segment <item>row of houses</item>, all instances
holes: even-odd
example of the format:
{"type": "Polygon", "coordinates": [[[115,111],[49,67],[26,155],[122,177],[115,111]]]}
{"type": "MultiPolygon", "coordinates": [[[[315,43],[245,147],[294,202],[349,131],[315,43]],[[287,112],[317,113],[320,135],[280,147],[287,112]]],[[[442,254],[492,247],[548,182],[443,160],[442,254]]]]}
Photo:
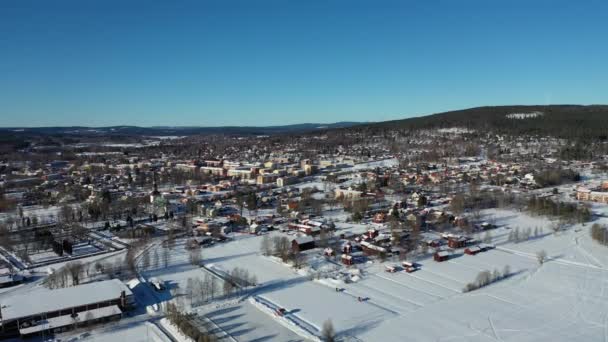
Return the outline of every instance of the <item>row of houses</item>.
{"type": "Polygon", "coordinates": [[[608,181],[604,181],[600,186],[590,189],[586,187],[578,187],[576,190],[576,199],[583,201],[590,201],[602,203],[608,203],[608,181]]]}

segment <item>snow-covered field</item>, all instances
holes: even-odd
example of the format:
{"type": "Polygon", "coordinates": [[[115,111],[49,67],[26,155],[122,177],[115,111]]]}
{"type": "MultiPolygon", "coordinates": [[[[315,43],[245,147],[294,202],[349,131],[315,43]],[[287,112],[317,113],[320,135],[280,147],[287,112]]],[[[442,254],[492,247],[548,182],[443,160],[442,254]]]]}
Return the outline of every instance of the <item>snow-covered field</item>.
{"type": "Polygon", "coordinates": [[[73,331],[56,336],[56,340],[61,341],[69,341],[74,342],[78,341],[103,342],[168,342],[172,340],[154,324],[149,322],[140,322],[124,326],[118,324],[95,327],[85,332],[73,331]]]}
{"type": "MultiPolygon", "coordinates": [[[[556,235],[552,232],[550,223],[546,218],[529,216],[525,213],[503,210],[490,210],[483,213],[500,227],[490,233],[497,248],[474,256],[459,253],[447,262],[437,263],[428,257],[417,260],[423,267],[414,273],[386,273],[381,263],[364,264],[361,281],[347,284],[338,280],[312,281],[309,277],[259,253],[261,237],[245,235],[235,236],[235,241],[203,249],[203,258],[206,265],[216,269],[228,271],[235,267],[244,268],[256,275],[260,284],[254,294],[261,301],[272,307],[286,308],[288,318],[302,329],[318,336],[325,320],[331,319],[339,335],[367,341],[571,341],[604,341],[608,316],[608,287],[607,250],[590,240],[588,230],[590,225],[572,227],[556,235]],[[509,265],[511,276],[481,289],[467,293],[462,292],[465,285],[474,281],[479,271],[501,271],[509,265]],[[520,243],[507,242],[508,233],[516,228],[523,229],[542,229],[539,236],[520,243]],[[541,250],[546,250],[549,261],[539,267],[535,254],[541,250]],[[336,292],[335,286],[345,290],[336,292]]],[[[290,324],[280,324],[278,317],[260,311],[259,318],[252,303],[241,302],[234,310],[248,319],[241,319],[243,324],[251,324],[249,319],[255,319],[260,332],[282,329],[280,336],[269,336],[269,340],[284,341],[285,335],[302,338],[296,331],[285,333],[290,324]]],[[[178,252],[178,247],[171,257],[175,267],[186,267],[187,254],[178,252]]],[[[180,284],[196,270],[179,268],[174,277],[180,284]]],[[[358,231],[365,227],[344,224],[341,228],[358,231]]],[[[253,336],[245,334],[236,340],[249,341],[253,336]]],[[[165,277],[172,278],[172,270],[164,270],[165,277]]]]}
{"type": "MultiPolygon", "coordinates": [[[[145,278],[158,277],[170,288],[156,293],[148,284],[142,283],[133,289],[137,299],[146,307],[177,296],[183,299],[188,279],[200,279],[239,267],[256,276],[259,285],[245,294],[224,298],[221,286],[217,289],[216,301],[194,305],[194,310],[205,320],[210,320],[224,341],[301,341],[318,339],[324,322],[330,318],[341,339],[356,341],[603,341],[607,338],[608,310],[608,249],[593,242],[589,235],[590,224],[571,226],[556,235],[552,229],[552,222],[544,217],[532,217],[523,212],[493,209],[482,211],[483,219],[498,225],[490,234],[496,248],[473,256],[464,254],[459,249],[449,261],[439,263],[432,260],[430,254],[414,259],[422,267],[414,273],[385,272],[385,264],[394,264],[398,261],[389,260],[384,264],[377,261],[358,265],[361,275],[357,281],[345,283],[336,270],[345,271],[344,267],[323,258],[320,250],[306,251],[312,268],[297,271],[275,258],[260,255],[262,236],[232,233],[230,241],[202,249],[204,268],[190,265],[188,252],[184,247],[185,239],[178,239],[168,256],[168,266],[163,265],[163,248],[159,243],[148,251],[158,255],[158,264],[150,266],[141,273],[145,278]],[[485,270],[502,272],[507,266],[511,271],[509,276],[490,285],[471,292],[464,292],[463,288],[485,270]],[[519,243],[509,241],[508,235],[515,230],[522,232],[529,229],[539,234],[519,243]],[[542,250],[546,251],[548,261],[540,265],[535,254],[542,250]],[[329,278],[313,279],[314,271],[324,271],[329,278]],[[274,311],[283,307],[287,313],[279,317],[274,311]]],[[[123,321],[113,329],[109,326],[86,333],[67,333],[65,340],[122,341],[163,341],[162,332],[143,318],[133,324],[123,321]]],[[[361,233],[371,225],[337,222],[337,229],[361,233]]],[[[98,258],[105,261],[120,260],[124,252],[98,258]]],[[[608,211],[606,206],[592,205],[594,212],[602,215],[608,211]]],[[[608,224],[608,217],[598,216],[597,223],[608,224]]],[[[271,236],[284,234],[274,231],[271,236]]]]}

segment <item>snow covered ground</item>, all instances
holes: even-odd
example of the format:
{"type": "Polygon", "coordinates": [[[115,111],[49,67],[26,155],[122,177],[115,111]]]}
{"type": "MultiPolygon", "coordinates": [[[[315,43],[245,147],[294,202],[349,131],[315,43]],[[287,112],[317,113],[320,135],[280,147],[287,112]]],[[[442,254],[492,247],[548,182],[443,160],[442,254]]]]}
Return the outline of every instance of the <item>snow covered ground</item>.
{"type": "MultiPolygon", "coordinates": [[[[491,210],[482,212],[500,227],[491,232],[496,249],[471,256],[457,252],[454,258],[442,263],[434,262],[429,256],[417,260],[422,266],[419,271],[409,274],[403,272],[386,273],[383,264],[377,263],[362,265],[363,275],[360,281],[348,284],[338,280],[314,281],[273,259],[259,255],[261,236],[235,235],[235,241],[203,249],[203,261],[213,268],[228,271],[235,267],[241,267],[256,275],[260,284],[253,295],[270,306],[284,308],[300,328],[318,335],[325,320],[330,319],[340,335],[366,341],[570,341],[575,340],[604,341],[608,316],[608,287],[607,250],[591,241],[588,230],[590,225],[578,225],[556,235],[550,230],[551,224],[546,218],[529,216],[520,212],[504,210],[491,210]],[[463,288],[483,270],[502,272],[506,265],[511,269],[511,276],[476,291],[464,293],[463,288]],[[523,230],[543,229],[537,237],[518,243],[508,241],[509,232],[517,228],[523,230]],[[547,251],[549,261],[540,266],[535,254],[541,250],[547,251]],[[336,292],[335,286],[345,290],[336,292]]],[[[248,332],[234,339],[244,341],[268,335],[267,340],[279,341],[304,338],[295,331],[286,331],[288,325],[277,323],[279,318],[260,311],[252,303],[242,302],[217,317],[239,316],[220,321],[220,326],[237,331],[251,329],[247,326],[255,322],[255,336],[248,332]],[[231,327],[229,322],[241,324],[242,329],[231,327]],[[278,328],[283,329],[276,337],[271,332],[278,328]]],[[[176,251],[172,255],[172,262],[183,274],[169,270],[160,272],[182,284],[189,272],[202,272],[187,267],[187,254],[176,251]]],[[[344,229],[360,231],[366,227],[344,223],[344,229]]]]}
{"type": "MultiPolygon", "coordinates": [[[[491,231],[492,242],[497,248],[471,256],[458,249],[449,261],[439,263],[432,260],[430,254],[415,259],[422,266],[414,273],[387,273],[384,265],[398,263],[390,260],[383,264],[377,261],[360,265],[361,277],[355,282],[344,282],[336,270],[345,270],[342,266],[325,260],[318,250],[305,252],[311,261],[312,269],[296,271],[279,260],[259,254],[262,236],[231,234],[231,241],[202,249],[204,268],[190,265],[188,252],[184,247],[185,239],[180,239],[169,253],[167,268],[163,264],[163,250],[159,245],[149,251],[158,255],[160,261],[143,271],[144,278],[157,277],[166,283],[169,290],[154,292],[145,282],[133,290],[137,298],[147,305],[164,301],[184,293],[189,279],[204,278],[214,272],[228,272],[238,266],[257,278],[259,285],[249,292],[194,308],[204,320],[210,320],[224,341],[293,341],[316,340],[319,336],[324,322],[330,318],[339,336],[346,340],[369,341],[604,341],[608,336],[608,249],[595,243],[589,236],[590,224],[573,226],[555,235],[551,221],[543,217],[532,217],[523,212],[493,209],[481,212],[485,219],[499,226],[491,231]],[[502,272],[507,266],[510,270],[509,276],[490,285],[471,292],[464,292],[463,288],[485,270],[502,272]],[[509,241],[508,235],[515,230],[522,232],[539,230],[537,235],[518,243],[509,241]],[[549,260],[540,266],[535,255],[541,250],[546,251],[549,260]],[[313,270],[324,272],[332,278],[312,279],[313,270]],[[278,308],[285,308],[286,314],[280,317],[273,312],[278,308]]],[[[155,341],[158,327],[146,325],[141,322],[126,324],[122,323],[119,329],[94,329],[89,335],[71,334],[68,340],[121,341],[155,341]]],[[[370,225],[337,222],[338,229],[356,232],[367,230],[370,225]]],[[[603,215],[608,212],[608,206],[592,205],[594,212],[603,215]]],[[[608,224],[608,218],[598,215],[596,222],[608,224]]],[[[124,257],[119,254],[106,259],[124,257]]],[[[221,286],[216,295],[222,297],[221,286]]],[[[271,236],[284,234],[272,231],[271,236]]]]}
{"type": "Polygon", "coordinates": [[[276,319],[262,312],[248,301],[244,301],[237,304],[230,305],[205,312],[207,318],[209,319],[236,341],[289,341],[293,342],[306,340],[291,330],[277,323],[276,319]]]}
{"type": "Polygon", "coordinates": [[[55,341],[63,341],[76,342],[78,341],[97,342],[171,342],[172,341],[155,323],[145,322],[135,322],[131,324],[121,324],[120,322],[102,326],[96,326],[91,329],[80,329],[76,331],[71,331],[55,336],[55,341]]]}

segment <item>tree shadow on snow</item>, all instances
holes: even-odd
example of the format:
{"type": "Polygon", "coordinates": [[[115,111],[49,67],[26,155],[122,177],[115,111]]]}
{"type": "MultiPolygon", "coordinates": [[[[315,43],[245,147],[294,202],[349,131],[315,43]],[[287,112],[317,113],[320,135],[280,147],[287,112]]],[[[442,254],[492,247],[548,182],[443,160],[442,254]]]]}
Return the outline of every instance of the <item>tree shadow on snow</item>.
{"type": "MultiPolygon", "coordinates": [[[[231,332],[230,331],[240,327],[246,324],[247,323],[241,322],[237,323],[235,323],[229,324],[225,326],[221,327],[221,329],[227,332],[231,332]]],[[[229,334],[233,335],[232,333],[229,334]]]]}
{"type": "Polygon", "coordinates": [[[243,335],[244,335],[255,330],[255,328],[245,328],[247,329],[243,329],[233,332],[230,333],[231,336],[236,337],[243,335]]]}
{"type": "Polygon", "coordinates": [[[381,320],[373,320],[348,329],[342,331],[338,333],[338,336],[346,337],[349,336],[358,336],[378,326],[381,322],[381,320]]]}
{"type": "Polygon", "coordinates": [[[232,306],[234,307],[221,308],[223,309],[216,310],[207,314],[206,316],[211,317],[221,315],[232,312],[236,310],[240,309],[240,306],[232,306]]]}
{"type": "Polygon", "coordinates": [[[274,335],[269,335],[263,336],[249,341],[252,342],[263,342],[270,341],[274,340],[277,336],[277,334],[272,334],[274,335]]]}
{"type": "Polygon", "coordinates": [[[288,288],[299,284],[305,282],[310,281],[310,276],[304,276],[285,280],[276,280],[265,283],[256,287],[252,289],[252,294],[258,295],[266,292],[278,290],[288,288]]]}
{"type": "Polygon", "coordinates": [[[244,316],[244,314],[238,314],[229,316],[223,317],[221,317],[214,319],[214,322],[219,325],[220,324],[228,322],[232,320],[238,319],[240,317],[244,316]]]}
{"type": "Polygon", "coordinates": [[[204,258],[203,261],[205,264],[209,264],[221,262],[226,261],[233,259],[250,256],[259,254],[256,252],[246,252],[248,253],[244,253],[238,254],[225,256],[213,258],[204,258]]]}

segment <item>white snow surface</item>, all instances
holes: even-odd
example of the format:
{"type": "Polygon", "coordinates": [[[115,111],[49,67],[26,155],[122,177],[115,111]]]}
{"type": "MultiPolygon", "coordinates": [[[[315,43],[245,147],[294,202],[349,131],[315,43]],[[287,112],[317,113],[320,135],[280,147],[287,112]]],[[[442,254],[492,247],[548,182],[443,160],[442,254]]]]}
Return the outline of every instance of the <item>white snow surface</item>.
{"type": "MultiPolygon", "coordinates": [[[[455,257],[446,262],[436,263],[428,256],[415,260],[422,265],[420,270],[410,274],[404,272],[390,273],[384,271],[384,265],[378,262],[362,265],[362,274],[356,283],[327,280],[316,283],[275,259],[262,256],[259,252],[261,237],[245,235],[235,236],[235,241],[204,249],[204,260],[217,269],[229,270],[238,266],[256,275],[260,284],[254,298],[270,303],[271,307],[283,307],[298,323],[297,329],[303,329],[312,335],[320,333],[324,321],[330,319],[341,338],[368,341],[569,341],[604,341],[608,316],[608,295],[605,290],[608,280],[606,249],[590,240],[588,230],[590,225],[572,227],[556,236],[550,229],[551,223],[546,218],[529,216],[525,213],[506,210],[489,210],[482,213],[499,227],[491,232],[496,249],[471,256],[456,250],[455,257]],[[474,281],[478,273],[485,270],[502,272],[507,264],[511,270],[511,276],[484,288],[468,293],[462,293],[466,284],[474,281]],[[543,229],[538,237],[519,243],[507,242],[507,235],[514,228],[534,230],[535,226],[543,229]],[[540,249],[547,252],[549,261],[540,267],[535,256],[540,249]],[[344,290],[336,291],[331,284],[344,290]]],[[[341,228],[358,231],[365,227],[350,225],[341,228]]]]}

